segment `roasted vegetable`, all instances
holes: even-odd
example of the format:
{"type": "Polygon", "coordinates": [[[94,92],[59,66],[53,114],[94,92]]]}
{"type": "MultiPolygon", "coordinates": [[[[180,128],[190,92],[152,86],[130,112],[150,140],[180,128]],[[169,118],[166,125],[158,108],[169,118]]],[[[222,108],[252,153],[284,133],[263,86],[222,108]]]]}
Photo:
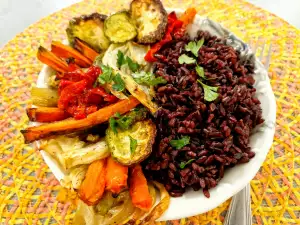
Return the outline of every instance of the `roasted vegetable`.
{"type": "Polygon", "coordinates": [[[103,197],[97,205],[93,207],[88,206],[82,202],[79,203],[73,222],[74,225],[114,225],[112,224],[120,225],[125,224],[128,219],[136,210],[136,209],[132,204],[129,193],[128,191],[124,191],[119,194],[116,198],[113,198],[110,192],[106,192],[103,197]]]}
{"type": "Polygon", "coordinates": [[[44,88],[32,87],[31,92],[31,98],[34,105],[38,106],[53,107],[57,106],[58,98],[58,94],[57,90],[55,90],[48,88],[44,88]]]}
{"type": "Polygon", "coordinates": [[[84,56],[92,61],[94,61],[99,54],[100,53],[98,53],[87,45],[87,44],[80,40],[81,39],[75,38],[74,46],[75,48],[76,49],[84,55],[84,56]]]}
{"type": "Polygon", "coordinates": [[[124,189],[127,187],[128,169],[128,167],[120,164],[121,163],[116,162],[112,157],[109,157],[107,161],[107,171],[105,176],[106,184],[106,190],[110,191],[114,194],[118,194],[124,189]]]}
{"type": "Polygon", "coordinates": [[[130,40],[134,39],[136,37],[137,33],[134,23],[130,17],[129,13],[125,11],[123,11],[114,14],[110,16],[105,20],[104,25],[104,32],[105,34],[110,40],[111,41],[115,43],[123,43],[130,40]]]}
{"type": "Polygon", "coordinates": [[[130,179],[129,177],[130,193],[131,199],[134,206],[141,209],[145,211],[149,211],[151,208],[153,204],[153,200],[150,194],[148,186],[147,181],[143,173],[141,166],[138,164],[131,168],[130,179]]]}
{"type": "Polygon", "coordinates": [[[49,153],[52,157],[56,159],[62,167],[64,169],[67,171],[69,169],[79,165],[89,164],[94,161],[105,158],[110,154],[106,141],[100,139],[98,142],[91,144],[87,144],[79,139],[79,137],[70,137],[61,135],[63,136],[58,136],[53,139],[46,140],[42,142],[40,149],[45,151],[49,153]]]}
{"type": "Polygon", "coordinates": [[[156,103],[152,101],[151,89],[148,88],[142,85],[137,84],[133,77],[120,71],[118,71],[125,84],[126,89],[135,97],[146,107],[150,110],[150,111],[153,115],[158,109],[158,107],[156,103]]]}
{"type": "Polygon", "coordinates": [[[73,47],[75,42],[75,37],[76,37],[88,44],[91,47],[95,50],[100,53],[104,50],[108,48],[110,43],[108,39],[104,34],[104,20],[108,17],[102,14],[94,13],[90,15],[79,16],[81,17],[73,18],[69,23],[69,25],[66,31],[68,38],[69,42],[73,47]]]}
{"type": "Polygon", "coordinates": [[[71,116],[63,110],[53,107],[39,107],[37,108],[27,108],[26,113],[27,111],[27,115],[30,121],[37,122],[47,123],[48,122],[53,122],[63,120],[71,116]]]}
{"type": "Polygon", "coordinates": [[[163,185],[157,182],[153,182],[153,183],[158,190],[159,188],[160,194],[160,199],[159,203],[155,206],[147,216],[146,219],[145,217],[141,223],[141,224],[146,225],[152,225],[155,220],[156,220],[163,215],[164,212],[168,209],[170,202],[170,196],[169,194],[163,185]]]}
{"type": "Polygon", "coordinates": [[[47,137],[54,135],[73,132],[86,129],[101,123],[108,121],[110,117],[114,115],[117,111],[118,113],[123,114],[129,111],[135,107],[140,103],[137,99],[133,97],[129,97],[129,98],[118,102],[100,109],[96,112],[88,115],[87,118],[81,119],[80,120],[70,119],[34,127],[30,127],[26,129],[21,131],[25,139],[25,142],[28,143],[47,137]]]}
{"type": "Polygon", "coordinates": [[[161,40],[165,33],[167,24],[167,13],[162,4],[160,0],[132,0],[130,7],[131,18],[136,22],[137,32],[138,32],[137,39],[139,43],[148,44],[154,43],[161,40]]]}
{"type": "Polygon", "coordinates": [[[70,169],[69,171],[68,169],[68,173],[60,182],[63,187],[70,189],[79,189],[81,184],[85,177],[88,167],[88,165],[81,165],[70,169]]]}
{"type": "Polygon", "coordinates": [[[78,192],[79,198],[83,201],[88,205],[95,205],[100,201],[105,189],[105,185],[106,163],[107,159],[102,159],[92,162],[89,166],[87,172],[78,192]]]}
{"type": "Polygon", "coordinates": [[[68,71],[68,67],[67,63],[45,48],[41,46],[38,48],[37,57],[42,63],[43,63],[49,66],[55,70],[61,73],[67,72],[68,71]]]}
{"type": "MultiPolygon", "coordinates": [[[[119,194],[115,199],[110,192],[105,192],[101,200],[96,206],[92,207],[88,206],[80,201],[73,221],[73,225],[109,225],[116,224],[120,225],[125,224],[143,224],[152,225],[156,219],[158,219],[168,208],[170,199],[169,195],[164,186],[154,181],[154,186],[150,182],[147,187],[142,185],[143,190],[149,190],[148,201],[152,198],[152,203],[151,207],[153,207],[156,199],[156,189],[153,187],[155,186],[160,192],[160,200],[156,206],[149,212],[145,211],[133,206],[129,193],[129,191],[124,191],[119,194]],[[143,221],[143,219],[147,213],[149,214],[143,221]]],[[[143,199],[145,196],[141,193],[136,193],[136,197],[141,195],[143,199]]],[[[148,181],[143,180],[143,184],[148,181]]],[[[141,190],[137,189],[138,192],[141,190]]]]}
{"type": "Polygon", "coordinates": [[[147,118],[148,112],[146,108],[142,107],[138,107],[123,115],[120,115],[116,114],[112,117],[110,118],[109,123],[114,132],[117,132],[117,127],[118,127],[123,130],[129,129],[133,124],[139,121],[145,120],[147,118]]]}
{"type": "Polygon", "coordinates": [[[71,47],[63,44],[57,41],[53,41],[51,44],[51,52],[55,54],[57,56],[63,58],[73,58],[75,63],[81,67],[85,68],[91,66],[93,61],[87,58],[79,52],[71,47]]]}
{"type": "Polygon", "coordinates": [[[156,128],[154,123],[150,120],[140,121],[133,124],[130,128],[126,130],[122,130],[117,128],[117,134],[111,127],[107,129],[106,134],[106,139],[110,150],[113,157],[119,162],[124,165],[131,165],[139,162],[146,158],[150,154],[152,150],[152,146],[154,142],[156,134],[156,128]]]}

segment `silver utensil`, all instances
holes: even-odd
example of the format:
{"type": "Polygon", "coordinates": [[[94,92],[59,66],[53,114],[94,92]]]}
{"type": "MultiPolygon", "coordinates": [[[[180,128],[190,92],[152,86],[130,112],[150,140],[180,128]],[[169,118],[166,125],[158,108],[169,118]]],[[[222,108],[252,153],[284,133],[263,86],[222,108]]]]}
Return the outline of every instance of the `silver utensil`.
{"type": "MultiPolygon", "coordinates": [[[[235,195],[233,196],[227,213],[225,218],[224,225],[252,225],[252,218],[251,203],[250,188],[250,184],[247,184],[247,186],[235,195]]],[[[264,65],[267,70],[268,70],[270,64],[271,54],[271,43],[266,57],[264,59],[264,52],[266,45],[266,43],[259,47],[258,42],[257,40],[255,47],[254,46],[253,51],[257,53],[257,52],[260,47],[261,51],[257,57],[264,65]]]]}

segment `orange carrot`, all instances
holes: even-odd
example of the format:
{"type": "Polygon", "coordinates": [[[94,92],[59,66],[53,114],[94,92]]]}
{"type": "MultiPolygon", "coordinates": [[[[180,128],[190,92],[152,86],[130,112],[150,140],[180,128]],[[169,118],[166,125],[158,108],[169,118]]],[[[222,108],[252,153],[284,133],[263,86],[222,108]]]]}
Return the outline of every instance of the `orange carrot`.
{"type": "Polygon", "coordinates": [[[25,111],[27,111],[28,118],[29,116],[30,121],[39,122],[51,122],[63,120],[71,116],[63,110],[53,107],[39,107],[37,108],[29,108],[25,111]]]}
{"type": "Polygon", "coordinates": [[[25,139],[25,142],[28,143],[53,135],[68,133],[77,131],[84,130],[91,127],[108,121],[111,116],[118,112],[121,114],[123,114],[129,111],[134,108],[140,103],[137,99],[133,97],[129,97],[128,99],[125,99],[113,104],[100,109],[98,111],[88,115],[87,118],[81,119],[79,120],[71,119],[55,122],[34,127],[30,127],[26,129],[21,131],[25,139]]]}
{"type": "Polygon", "coordinates": [[[100,159],[102,160],[97,160],[91,163],[88,168],[87,172],[78,192],[79,196],[80,199],[90,206],[92,205],[96,205],[100,200],[104,192],[105,186],[106,161],[106,159],[100,159]]]}
{"type": "Polygon", "coordinates": [[[92,61],[94,61],[97,56],[100,54],[96,52],[96,51],[91,48],[86,44],[84,42],[77,38],[75,38],[75,40],[74,47],[86,57],[92,61]]]}
{"type": "Polygon", "coordinates": [[[108,190],[115,194],[121,193],[120,192],[120,191],[127,187],[128,170],[128,166],[124,166],[112,159],[114,158],[110,157],[109,156],[107,163],[107,171],[105,181],[106,179],[106,190],[108,190]]]}
{"type": "Polygon", "coordinates": [[[189,8],[180,16],[179,20],[183,22],[183,27],[184,27],[193,22],[194,18],[197,13],[196,9],[194,8],[189,8]]]}
{"type": "Polygon", "coordinates": [[[136,165],[131,169],[130,180],[130,188],[129,188],[132,201],[133,205],[143,210],[148,211],[151,209],[152,205],[152,198],[149,192],[147,181],[143,173],[142,169],[140,165],[136,165]]]}
{"type": "Polygon", "coordinates": [[[68,71],[68,67],[67,63],[62,60],[56,56],[56,55],[49,51],[45,48],[41,46],[38,48],[37,57],[42,63],[43,63],[49,66],[55,70],[61,73],[63,73],[68,71]]]}
{"type": "Polygon", "coordinates": [[[51,45],[51,52],[55,54],[57,56],[63,58],[73,58],[75,59],[75,63],[82,67],[89,67],[91,64],[92,66],[92,61],[84,56],[79,52],[71,47],[63,44],[59,42],[55,41],[53,41],[51,45]]]}

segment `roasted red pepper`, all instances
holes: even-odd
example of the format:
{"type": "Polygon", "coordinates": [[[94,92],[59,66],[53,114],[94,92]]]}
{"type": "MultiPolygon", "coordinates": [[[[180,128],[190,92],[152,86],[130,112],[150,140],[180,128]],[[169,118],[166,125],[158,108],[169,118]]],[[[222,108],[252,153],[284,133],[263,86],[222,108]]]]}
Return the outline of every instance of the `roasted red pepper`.
{"type": "Polygon", "coordinates": [[[157,51],[159,51],[162,47],[162,46],[171,41],[172,41],[172,32],[181,28],[183,23],[182,21],[178,20],[175,12],[171,12],[168,16],[168,23],[166,32],[162,40],[159,42],[153,45],[144,58],[145,60],[149,62],[154,62],[158,60],[154,56],[157,51]]]}
{"type": "Polygon", "coordinates": [[[117,101],[119,99],[113,95],[106,93],[104,89],[100,87],[98,87],[96,88],[91,89],[91,92],[98,95],[102,96],[104,99],[104,101],[111,103],[113,103],[117,101]]]}
{"type": "Polygon", "coordinates": [[[64,73],[60,78],[61,78],[59,86],[59,93],[60,95],[58,103],[58,107],[66,111],[76,119],[84,119],[87,115],[97,111],[101,107],[115,102],[119,99],[112,95],[107,93],[102,87],[97,87],[93,88],[93,85],[98,77],[102,72],[100,68],[96,66],[91,66],[85,73],[80,69],[64,73]]]}
{"type": "Polygon", "coordinates": [[[63,89],[62,88],[61,93],[58,102],[58,108],[62,109],[66,109],[69,105],[69,104],[73,99],[78,97],[78,95],[82,94],[87,87],[88,83],[86,80],[82,80],[82,81],[71,83],[73,84],[70,84],[63,89]]]}

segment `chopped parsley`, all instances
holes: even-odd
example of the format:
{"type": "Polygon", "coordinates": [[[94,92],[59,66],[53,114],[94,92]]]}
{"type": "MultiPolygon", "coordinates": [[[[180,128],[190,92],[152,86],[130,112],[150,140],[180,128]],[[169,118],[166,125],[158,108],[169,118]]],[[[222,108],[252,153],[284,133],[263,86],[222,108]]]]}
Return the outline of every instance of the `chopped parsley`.
{"type": "Polygon", "coordinates": [[[204,72],[204,68],[198,65],[196,65],[196,71],[199,76],[204,79],[206,79],[204,72]]]}
{"type": "Polygon", "coordinates": [[[196,58],[197,56],[198,58],[198,52],[200,48],[201,48],[204,43],[204,38],[201,39],[197,42],[193,41],[189,42],[188,45],[185,46],[185,50],[188,51],[192,52],[196,58]]]}
{"type": "Polygon", "coordinates": [[[184,169],[186,165],[187,165],[193,162],[195,159],[191,159],[186,162],[181,162],[179,166],[181,169],[184,169]]]}
{"type": "Polygon", "coordinates": [[[118,92],[120,92],[124,91],[125,87],[125,84],[121,77],[119,73],[117,73],[113,78],[114,84],[112,85],[112,89],[118,92]]]}
{"type": "Polygon", "coordinates": [[[183,136],[181,139],[173,140],[170,141],[171,146],[177,149],[181,149],[182,148],[190,143],[190,137],[188,136],[183,136]]]}
{"type": "Polygon", "coordinates": [[[108,83],[112,81],[113,71],[113,69],[111,67],[103,65],[101,65],[102,72],[98,77],[98,79],[97,79],[100,84],[103,85],[106,83],[108,83]]]}
{"type": "Polygon", "coordinates": [[[131,154],[134,154],[137,147],[137,140],[133,138],[129,135],[130,141],[130,150],[131,154]]]}
{"type": "Polygon", "coordinates": [[[120,69],[123,66],[128,66],[129,69],[133,72],[134,72],[138,71],[139,67],[140,67],[138,63],[134,62],[130,57],[124,55],[124,53],[119,50],[117,54],[117,64],[120,69]]]}
{"type": "Polygon", "coordinates": [[[215,87],[209,86],[203,83],[199,80],[197,80],[202,86],[204,90],[204,99],[209,102],[216,100],[218,98],[219,94],[217,93],[218,87],[215,87]]]}
{"type": "Polygon", "coordinates": [[[133,73],[132,75],[134,79],[138,84],[150,86],[155,86],[159,84],[164,84],[168,82],[162,77],[155,77],[154,73],[142,71],[141,72],[133,73]]]}
{"type": "Polygon", "coordinates": [[[181,64],[185,64],[184,63],[188,64],[192,64],[196,62],[196,60],[194,58],[190,57],[185,54],[183,54],[178,58],[178,62],[181,64]]]}

